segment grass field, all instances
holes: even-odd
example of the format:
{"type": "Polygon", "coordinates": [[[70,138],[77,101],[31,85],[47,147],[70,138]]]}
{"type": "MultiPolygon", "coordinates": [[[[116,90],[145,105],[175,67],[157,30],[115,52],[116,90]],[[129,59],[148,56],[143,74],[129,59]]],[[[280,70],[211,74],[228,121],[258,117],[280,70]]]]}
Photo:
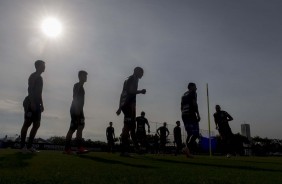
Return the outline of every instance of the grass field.
{"type": "Polygon", "coordinates": [[[236,183],[258,183],[262,184],[266,183],[277,184],[282,183],[282,158],[268,157],[263,158],[255,157],[238,157],[228,158],[216,156],[212,157],[204,156],[197,156],[192,159],[187,159],[183,156],[177,156],[167,155],[163,156],[155,155],[135,155],[131,158],[120,157],[119,154],[115,154],[95,152],[84,155],[65,155],[60,152],[54,151],[45,151],[35,154],[20,154],[18,150],[6,149],[0,149],[0,184],[4,184],[9,183],[13,184],[17,183],[26,184],[38,183],[42,184],[57,183],[89,183],[93,184],[108,183],[132,183],[136,184],[143,183],[155,183],[159,184],[168,183],[236,183]]]}

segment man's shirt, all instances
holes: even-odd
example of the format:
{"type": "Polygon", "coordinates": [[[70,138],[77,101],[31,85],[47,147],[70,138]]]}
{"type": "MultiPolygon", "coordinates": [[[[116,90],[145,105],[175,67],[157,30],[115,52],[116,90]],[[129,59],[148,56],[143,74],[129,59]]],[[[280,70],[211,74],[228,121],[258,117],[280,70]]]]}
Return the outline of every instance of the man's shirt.
{"type": "Polygon", "coordinates": [[[124,83],[122,93],[120,99],[120,107],[122,107],[129,104],[135,104],[136,102],[136,94],[131,93],[131,91],[137,91],[138,87],[138,83],[139,79],[133,75],[131,75],[124,83]]]}
{"type": "Polygon", "coordinates": [[[75,84],[73,88],[73,99],[71,107],[79,111],[83,111],[84,104],[85,100],[85,93],[83,85],[78,82],[78,83],[75,84]]]}
{"type": "Polygon", "coordinates": [[[220,111],[215,113],[214,114],[214,120],[216,124],[217,124],[220,129],[223,128],[228,128],[229,126],[228,119],[229,119],[233,118],[225,111],[220,111]]]}
{"type": "Polygon", "coordinates": [[[166,138],[168,130],[166,127],[163,126],[158,129],[160,132],[160,138],[162,139],[166,138]]]}
{"type": "Polygon", "coordinates": [[[182,97],[181,103],[181,107],[182,115],[184,115],[188,116],[192,118],[196,118],[196,113],[198,110],[197,100],[197,96],[196,92],[192,92],[188,91],[187,92],[186,91],[182,97]]]}
{"type": "Polygon", "coordinates": [[[32,101],[36,104],[41,104],[42,100],[43,81],[42,77],[38,74],[35,72],[31,74],[28,80],[28,95],[31,101],[32,101]]]}
{"type": "Polygon", "coordinates": [[[181,128],[178,126],[177,125],[174,129],[174,141],[177,141],[175,142],[180,141],[182,140],[181,135],[181,128]]]}
{"type": "Polygon", "coordinates": [[[137,131],[140,132],[145,132],[146,131],[145,128],[145,124],[148,124],[148,120],[144,117],[140,116],[136,118],[137,126],[137,131]]]}
{"type": "Polygon", "coordinates": [[[109,138],[113,139],[114,132],[114,128],[109,126],[109,128],[108,126],[106,130],[107,136],[107,138],[109,138]]]}

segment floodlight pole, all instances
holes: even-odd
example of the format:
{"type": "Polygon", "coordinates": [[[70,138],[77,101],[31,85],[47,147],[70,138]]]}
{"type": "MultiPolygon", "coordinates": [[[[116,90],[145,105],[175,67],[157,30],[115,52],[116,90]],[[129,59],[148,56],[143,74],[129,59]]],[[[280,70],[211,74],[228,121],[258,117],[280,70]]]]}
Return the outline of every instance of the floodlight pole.
{"type": "Polygon", "coordinates": [[[208,87],[208,83],[206,84],[207,92],[207,101],[208,115],[208,125],[209,139],[209,155],[212,156],[211,142],[211,138],[210,123],[210,116],[209,101],[209,94],[208,87]]]}

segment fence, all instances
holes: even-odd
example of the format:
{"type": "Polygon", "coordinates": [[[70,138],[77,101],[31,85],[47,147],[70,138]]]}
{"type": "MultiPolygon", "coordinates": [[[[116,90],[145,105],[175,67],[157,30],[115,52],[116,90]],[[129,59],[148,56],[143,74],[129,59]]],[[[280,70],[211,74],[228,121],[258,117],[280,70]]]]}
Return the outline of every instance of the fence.
{"type": "MultiPolygon", "coordinates": [[[[173,131],[176,126],[176,124],[168,124],[167,122],[167,127],[170,133],[167,139],[168,143],[168,147],[170,145],[173,145],[174,137],[173,131]]],[[[150,133],[148,134],[154,135],[159,127],[163,126],[163,123],[155,122],[149,122],[150,126],[150,133]]],[[[182,124],[181,129],[182,140],[184,143],[187,137],[187,134],[185,130],[185,128],[182,124]]],[[[206,130],[200,129],[200,135],[208,138],[209,136],[208,130],[206,130]]],[[[212,130],[211,133],[211,137],[215,136],[215,134],[212,130]]]]}

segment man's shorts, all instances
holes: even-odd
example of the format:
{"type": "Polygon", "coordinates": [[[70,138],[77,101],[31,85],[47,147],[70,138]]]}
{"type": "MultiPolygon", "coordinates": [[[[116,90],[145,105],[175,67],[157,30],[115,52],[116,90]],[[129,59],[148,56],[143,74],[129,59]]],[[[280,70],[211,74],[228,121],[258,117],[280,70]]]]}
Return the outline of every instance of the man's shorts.
{"type": "Polygon", "coordinates": [[[219,131],[218,129],[220,136],[224,139],[230,139],[233,135],[233,134],[230,127],[219,127],[219,131]]]}
{"type": "Polygon", "coordinates": [[[185,129],[188,135],[192,135],[198,137],[199,137],[199,123],[196,119],[185,116],[182,116],[182,119],[184,123],[185,129]]]}
{"type": "Polygon", "coordinates": [[[126,126],[130,129],[135,131],[136,127],[135,119],[136,117],[136,104],[134,103],[132,104],[128,104],[122,107],[122,111],[124,115],[124,126],[126,126]]]}
{"type": "Polygon", "coordinates": [[[85,120],[84,115],[82,112],[81,115],[75,115],[72,111],[71,113],[71,117],[70,130],[77,130],[78,128],[79,127],[84,128],[85,124],[85,120]]]}
{"type": "Polygon", "coordinates": [[[114,143],[114,138],[112,137],[107,137],[108,144],[109,143],[114,143]]]}
{"type": "Polygon", "coordinates": [[[24,111],[25,111],[24,115],[25,121],[38,122],[42,121],[41,120],[41,108],[40,104],[36,104],[36,107],[35,111],[32,111],[31,108],[31,104],[28,98],[29,97],[26,97],[23,102],[24,111]]]}
{"type": "Polygon", "coordinates": [[[160,138],[160,145],[165,145],[167,141],[166,137],[162,137],[164,138],[160,138]]]}
{"type": "Polygon", "coordinates": [[[142,140],[140,139],[145,139],[146,137],[146,132],[144,131],[137,131],[136,133],[137,139],[142,140]]]}

